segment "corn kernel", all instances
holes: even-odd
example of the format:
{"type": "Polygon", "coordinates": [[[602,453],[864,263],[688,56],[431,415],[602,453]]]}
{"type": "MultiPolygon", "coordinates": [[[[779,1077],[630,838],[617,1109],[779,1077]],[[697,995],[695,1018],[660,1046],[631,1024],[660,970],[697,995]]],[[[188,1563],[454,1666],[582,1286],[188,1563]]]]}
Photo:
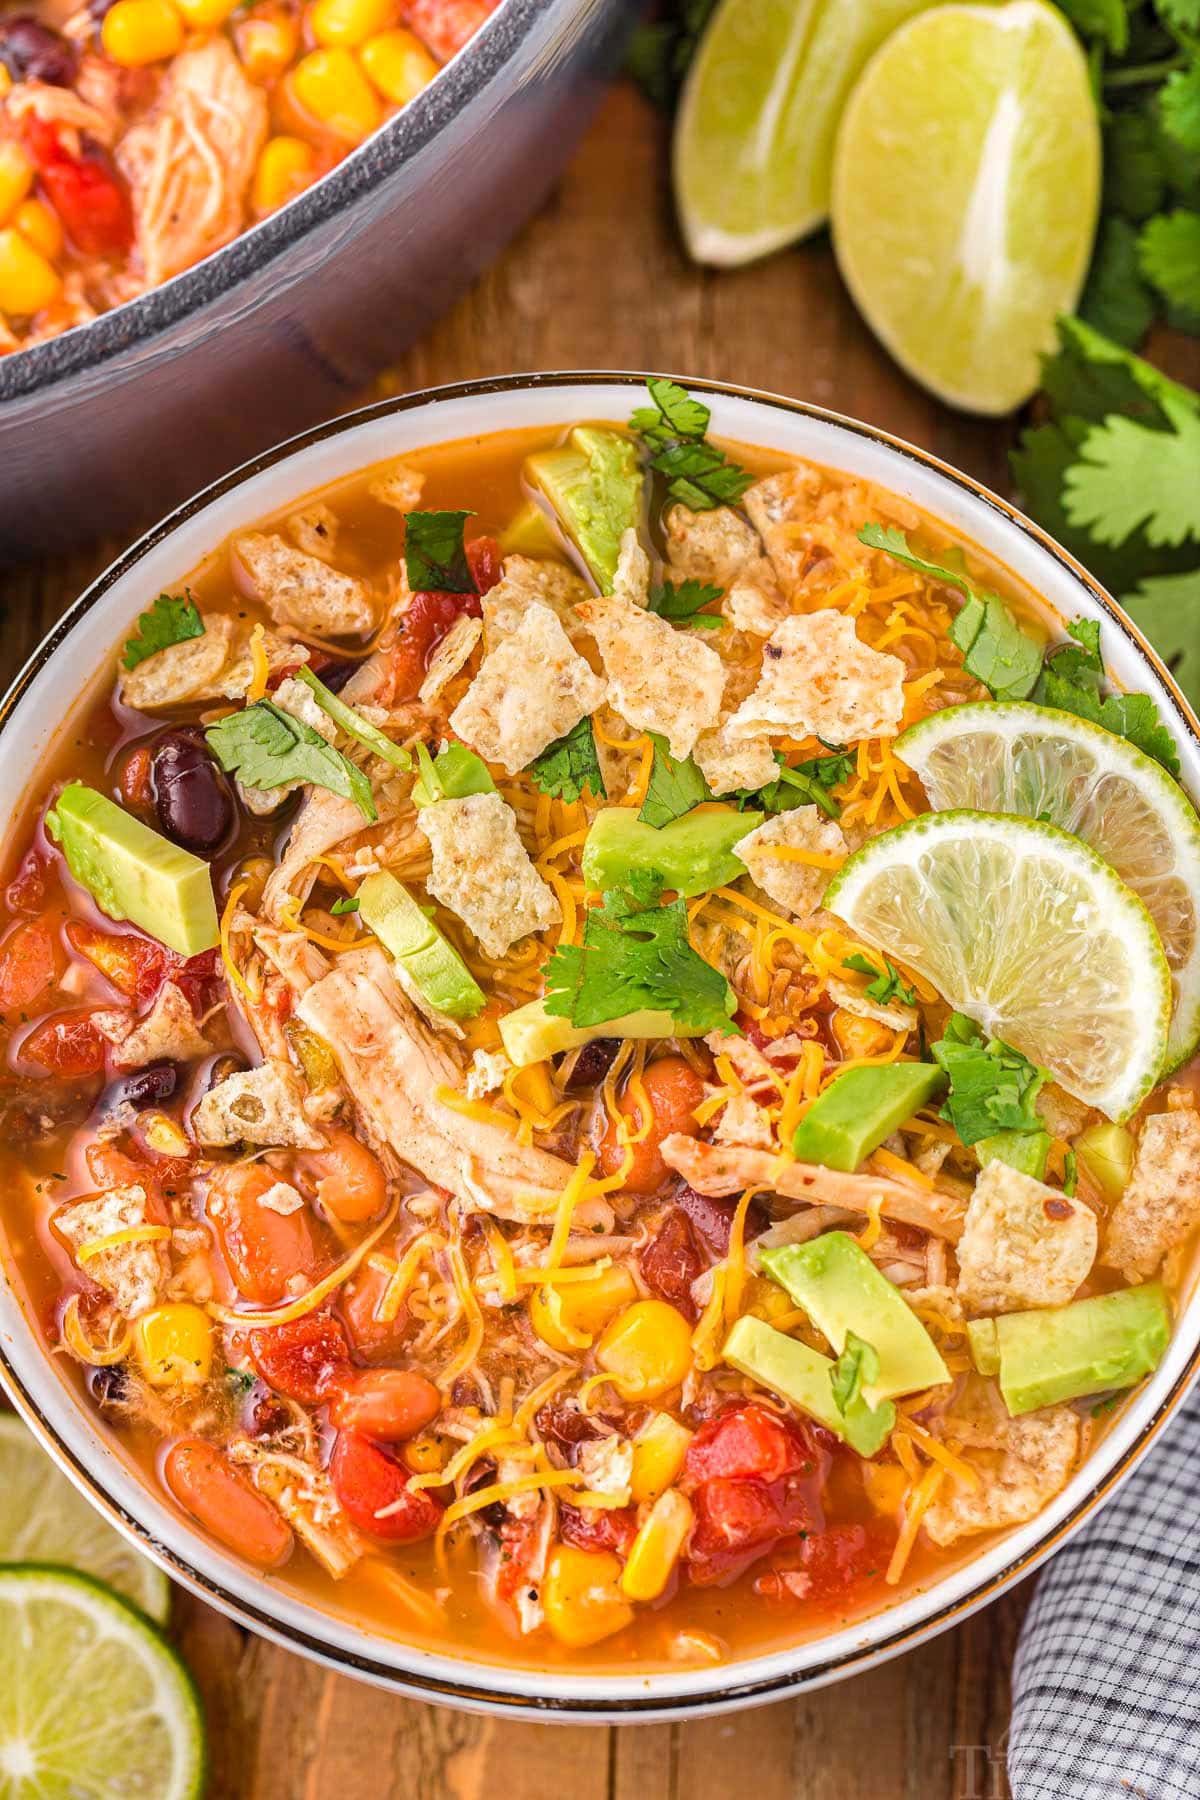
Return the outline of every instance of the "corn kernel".
{"type": "Polygon", "coordinates": [[[0,64],[0,98],[5,97],[11,90],[13,86],[13,79],[5,65],[0,64]]]}
{"type": "Polygon", "coordinates": [[[638,1532],[630,1549],[621,1578],[622,1591],[632,1600],[651,1601],[662,1593],[680,1557],[694,1519],[693,1509],[687,1498],[676,1489],[670,1489],[659,1496],[638,1532]]]}
{"type": "Polygon", "coordinates": [[[158,1154],[177,1157],[185,1157],[190,1153],[191,1143],[178,1123],[168,1114],[157,1109],[151,1109],[142,1113],[138,1121],[138,1128],[147,1146],[158,1154]]]}
{"type": "MultiPolygon", "coordinates": [[[[338,138],[351,145],[360,143],[380,125],[383,116],[379,100],[349,50],[340,46],[312,51],[298,63],[290,79],[295,100],[305,113],[338,138]]],[[[119,5],[131,0],[118,0],[119,5]]]]}
{"type": "Polygon", "coordinates": [[[299,32],[296,22],[288,14],[265,17],[251,17],[238,22],[233,28],[236,47],[244,70],[249,79],[260,84],[269,83],[279,77],[294,62],[299,46],[299,32]]]}
{"type": "Polygon", "coordinates": [[[608,1552],[591,1552],[561,1543],[550,1553],[541,1592],[547,1625],[559,1641],[573,1648],[585,1648],[620,1630],[632,1621],[633,1611],[620,1589],[621,1565],[619,1558],[608,1552]]]}
{"type": "Polygon", "coordinates": [[[57,215],[49,205],[37,198],[24,200],[11,219],[14,227],[47,258],[53,262],[61,255],[64,242],[64,233],[57,215]]]}
{"type": "Polygon", "coordinates": [[[690,1324],[676,1308],[661,1300],[636,1301],[610,1322],[596,1350],[596,1362],[601,1369],[614,1376],[618,1393],[626,1400],[648,1400],[657,1398],[682,1382],[692,1363],[690,1324]]]}
{"type": "Polygon", "coordinates": [[[671,1486],[681,1470],[693,1434],[670,1414],[656,1411],[650,1415],[632,1440],[633,1464],[630,1485],[632,1498],[636,1503],[653,1502],[671,1486]]]}
{"type": "Polygon", "coordinates": [[[263,215],[273,212],[293,198],[312,182],[316,173],[316,156],[312,147],[299,138],[283,135],[271,138],[264,147],[258,161],[253,183],[253,202],[256,213],[263,215]]]}
{"type": "Polygon", "coordinates": [[[210,1377],[212,1361],[212,1329],[210,1319],[203,1309],[190,1303],[176,1303],[157,1307],[140,1316],[134,1325],[134,1354],[147,1382],[156,1387],[180,1386],[191,1387],[203,1385],[210,1377]]]}
{"type": "Polygon", "coordinates": [[[185,35],[182,16],[171,0],[117,0],[104,16],[101,28],[101,40],[104,52],[122,67],[138,67],[169,59],[181,49],[185,35]]]}
{"type": "Polygon", "coordinates": [[[866,1461],[862,1463],[861,1471],[868,1499],[876,1511],[889,1519],[898,1520],[908,1486],[908,1479],[902,1469],[895,1464],[866,1461]]]}
{"type": "Polygon", "coordinates": [[[427,86],[438,72],[439,65],[412,32],[402,29],[382,31],[364,42],[359,53],[361,63],[375,86],[392,105],[404,106],[427,86]]]}
{"type": "Polygon", "coordinates": [[[891,1047],[895,1035],[888,1027],[874,1020],[861,1018],[841,1008],[836,1008],[830,1017],[830,1028],[842,1051],[844,1057],[848,1060],[864,1056],[874,1056],[882,1054],[891,1047]]]}
{"type": "Polygon", "coordinates": [[[54,302],[61,290],[61,278],[50,262],[15,227],[0,228],[0,312],[10,316],[31,316],[54,302]]]}
{"type": "Polygon", "coordinates": [[[396,0],[315,0],[308,10],[307,21],[311,34],[318,44],[328,47],[339,45],[355,48],[393,24],[397,13],[396,0]]]}
{"type": "Polygon", "coordinates": [[[562,1351],[590,1348],[595,1333],[602,1331],[614,1314],[636,1298],[637,1286],[627,1268],[617,1265],[597,1273],[593,1278],[560,1287],[550,1283],[534,1292],[529,1302],[530,1318],[535,1330],[551,1347],[562,1351]]]}
{"type": "Polygon", "coordinates": [[[230,16],[239,4],[241,0],[174,0],[186,23],[193,30],[204,31],[217,29],[230,16]]]}
{"type": "Polygon", "coordinates": [[[511,1090],[522,1099],[536,1108],[544,1117],[550,1114],[559,1102],[560,1096],[553,1085],[550,1062],[542,1060],[532,1063],[522,1068],[515,1074],[511,1090]]]}
{"type": "Polygon", "coordinates": [[[433,1436],[419,1436],[408,1441],[403,1447],[403,1458],[409,1469],[418,1474],[434,1473],[443,1467],[447,1458],[441,1442],[433,1436]]]}
{"type": "Polygon", "coordinates": [[[7,224],[30,190],[34,175],[34,166],[32,160],[22,146],[14,140],[0,141],[0,225],[7,224]]]}

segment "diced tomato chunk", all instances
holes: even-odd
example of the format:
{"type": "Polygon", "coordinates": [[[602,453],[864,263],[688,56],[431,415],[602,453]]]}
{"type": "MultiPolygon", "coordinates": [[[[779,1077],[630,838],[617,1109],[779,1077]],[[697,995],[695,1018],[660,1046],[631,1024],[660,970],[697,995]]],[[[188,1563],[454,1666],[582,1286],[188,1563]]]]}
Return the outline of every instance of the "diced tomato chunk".
{"type": "Polygon", "coordinates": [[[689,1445],[685,1467],[686,1476],[693,1485],[714,1478],[758,1477],[769,1482],[796,1471],[809,1472],[823,1453],[810,1428],[792,1422],[753,1402],[723,1412],[698,1430],[689,1445]]]}
{"type": "Polygon", "coordinates": [[[27,1008],[37,1001],[57,979],[59,972],[59,952],[55,922],[48,916],[16,924],[0,945],[0,1014],[27,1008]]]}
{"type": "Polygon", "coordinates": [[[401,17],[424,42],[439,61],[448,61],[475,33],[495,8],[499,0],[402,0],[401,17]]]}
{"type": "Polygon", "coordinates": [[[220,998],[219,989],[224,979],[219,950],[213,948],[180,962],[173,952],[165,952],[169,959],[167,973],[187,998],[198,1016],[203,1016],[220,998]]]}
{"type": "Polygon", "coordinates": [[[153,805],[153,788],[152,781],[153,759],[149,745],[140,745],[133,749],[125,760],[121,770],[120,783],[122,795],[127,805],[136,809],[147,809],[153,805]]]}
{"type": "Polygon", "coordinates": [[[276,1172],[262,1164],[227,1164],[218,1172],[209,1189],[208,1212],[215,1226],[231,1274],[240,1293],[257,1303],[272,1304],[282,1300],[295,1277],[311,1277],[317,1259],[305,1209],[285,1215],[257,1203],[278,1179],[276,1172]]]}
{"type": "MultiPolygon", "coordinates": [[[[721,1257],[729,1250],[733,1222],[738,1203],[735,1199],[703,1195],[684,1185],[672,1195],[673,1203],[685,1213],[703,1240],[721,1257]]],[[[761,1203],[752,1198],[746,1211],[743,1235],[747,1243],[767,1229],[770,1219],[761,1203]]]]}
{"type": "Polygon", "coordinates": [[[73,950],[92,964],[121,993],[141,1006],[149,1003],[158,992],[173,956],[164,946],[136,931],[108,932],[82,920],[71,920],[66,927],[67,938],[73,950]]]}
{"type": "Polygon", "coordinates": [[[31,847],[26,853],[4,894],[4,902],[9,912],[34,913],[39,912],[45,904],[45,878],[43,864],[35,848],[31,847]]]}
{"type": "Polygon", "coordinates": [[[253,1330],[249,1335],[249,1351],[262,1379],[281,1394],[307,1405],[319,1404],[329,1386],[350,1372],[349,1345],[340,1323],[328,1312],[314,1312],[278,1326],[253,1330]]]}
{"type": "Polygon", "coordinates": [[[724,1585],[784,1540],[823,1528],[821,1492],[832,1462],[823,1434],[799,1421],[785,1420],[752,1402],[726,1412],[700,1429],[688,1449],[682,1484],[690,1493],[696,1520],[688,1550],[689,1579],[700,1585],[724,1585]]]}
{"type": "Polygon", "coordinates": [[[107,1042],[95,1024],[90,1010],[77,1010],[54,1014],[43,1020],[20,1042],[19,1057],[57,1077],[68,1079],[98,1074],[104,1070],[107,1042]]]}
{"type": "Polygon", "coordinates": [[[640,1252],[639,1263],[643,1278],[651,1290],[674,1305],[692,1322],[697,1316],[697,1309],[691,1293],[692,1284],[708,1265],[686,1213],[673,1207],[666,1215],[653,1236],[640,1252]]]}
{"type": "MultiPolygon", "coordinates": [[[[482,596],[498,583],[501,577],[501,553],[498,541],[494,537],[486,536],[469,541],[465,546],[468,562],[479,593],[482,596]]],[[[472,616],[481,616],[481,611],[472,611],[472,616]]]]}
{"type": "Polygon", "coordinates": [[[132,213],[128,196],[103,148],[90,139],[82,138],[82,155],[74,156],[64,146],[56,123],[30,116],[26,123],[26,140],[38,168],[41,183],[75,248],[84,255],[113,256],[129,248],[133,239],[132,213]]]}
{"type": "Polygon", "coordinates": [[[637,1511],[635,1507],[595,1509],[587,1512],[566,1502],[560,1502],[559,1520],[560,1534],[564,1541],[582,1549],[611,1551],[626,1555],[637,1532],[637,1511]]]}
{"type": "Polygon", "coordinates": [[[433,1533],[444,1509],[426,1490],[409,1487],[411,1477],[408,1470],[367,1438],[352,1430],[339,1431],[330,1465],[330,1475],[339,1501],[354,1524],[374,1537],[396,1542],[417,1540],[433,1533]]]}

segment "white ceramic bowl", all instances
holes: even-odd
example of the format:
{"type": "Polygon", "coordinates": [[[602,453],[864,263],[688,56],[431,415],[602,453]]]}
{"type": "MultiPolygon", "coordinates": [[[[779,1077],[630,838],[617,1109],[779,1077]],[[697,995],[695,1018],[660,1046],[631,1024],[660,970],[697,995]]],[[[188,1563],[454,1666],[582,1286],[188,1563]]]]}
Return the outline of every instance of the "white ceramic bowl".
{"type": "MultiPolygon", "coordinates": [[[[423,1651],[366,1631],[283,1592],[205,1538],[144,1482],[119,1444],[80,1401],[7,1282],[0,1290],[0,1375],[14,1403],[65,1472],[100,1510],[179,1581],[249,1627],[305,1654],[411,1696],[479,1709],[579,1721],[699,1715],[759,1703],[860,1672],[960,1620],[1030,1571],[1096,1510],[1152,1444],[1190,1384],[1200,1356],[1200,1297],[1190,1294],[1164,1361],[1057,1499],[1034,1521],[984,1545],[968,1563],[866,1620],[815,1641],[724,1665],[641,1675],[507,1667],[423,1651]]],[[[573,374],[524,377],[438,390],[361,411],[291,441],[209,488],[142,539],[87,591],[32,658],[0,709],[0,818],[6,831],[38,759],[51,744],[64,712],[93,678],[149,596],[172,587],[231,531],[367,464],[434,444],[501,430],[629,415],[642,375],[573,374]]],[[[867,426],[793,401],[692,381],[711,404],[716,434],[789,453],[866,478],[902,496],[984,550],[1040,594],[1059,617],[1099,619],[1105,664],[1121,686],[1152,693],[1177,740],[1188,788],[1200,792],[1200,729],[1164,668],[1135,627],[1071,557],[1007,504],[932,457],[867,426]]]]}

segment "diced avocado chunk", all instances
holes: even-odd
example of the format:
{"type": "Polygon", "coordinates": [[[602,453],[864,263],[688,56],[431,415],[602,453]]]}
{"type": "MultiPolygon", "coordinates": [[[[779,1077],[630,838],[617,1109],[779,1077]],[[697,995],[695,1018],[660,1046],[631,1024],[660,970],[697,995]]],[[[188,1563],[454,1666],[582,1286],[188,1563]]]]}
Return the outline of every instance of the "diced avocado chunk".
{"type": "Polygon", "coordinates": [[[628,528],[638,526],[641,510],[643,478],[636,447],[630,439],[613,430],[581,425],[572,432],[566,446],[535,454],[527,460],[526,471],[531,482],[543,492],[603,593],[612,594],[621,538],[628,528]]]}
{"type": "Polygon", "coordinates": [[[946,1074],[935,1064],[899,1062],[847,1069],[824,1090],[803,1117],[794,1136],[793,1149],[796,1159],[824,1166],[851,1173],[901,1125],[946,1088],[946,1074]]]}
{"type": "Polygon", "coordinates": [[[873,1347],[880,1360],[875,1380],[864,1383],[863,1392],[867,1405],[950,1381],[950,1374],[930,1335],[899,1292],[848,1233],[828,1232],[802,1245],[790,1245],[761,1252],[761,1266],[807,1314],[840,1356],[850,1331],[873,1347]]]}
{"type": "Polygon", "coordinates": [[[652,871],[661,876],[664,886],[687,898],[736,880],[746,873],[746,866],[734,855],[734,846],[762,821],[762,815],[719,806],[688,813],[659,828],[635,818],[628,807],[602,808],[592,823],[583,849],[582,870],[587,888],[599,892],[622,887],[635,872],[652,871]]]}
{"type": "Polygon", "coordinates": [[[518,554],[535,558],[561,555],[561,546],[543,509],[532,499],[523,504],[500,535],[499,544],[503,555],[518,554]]]}
{"type": "Polygon", "coordinates": [[[741,1373],[760,1383],[837,1435],[862,1456],[872,1457],[887,1439],[895,1425],[896,1409],[890,1400],[872,1408],[860,1395],[843,1410],[837,1403],[833,1390],[834,1361],[748,1313],[737,1320],[724,1346],[723,1360],[741,1373]]]}
{"type": "Polygon", "coordinates": [[[486,998],[459,955],[405,887],[391,873],[381,871],[367,877],[358,887],[359,918],[370,928],[434,1010],[455,1019],[474,1018],[484,1006],[486,998]]]}
{"type": "Polygon", "coordinates": [[[1075,1140],[1074,1147],[1078,1163],[1111,1204],[1119,1200],[1128,1184],[1132,1170],[1136,1140],[1124,1126],[1104,1122],[1089,1127],[1075,1140]]]}
{"type": "Polygon", "coordinates": [[[1075,1301],[1061,1307],[1006,1314],[993,1320],[973,1322],[967,1329],[971,1353],[980,1374],[998,1374],[1001,1393],[1012,1416],[1088,1396],[1129,1387],[1156,1368],[1169,1342],[1171,1323],[1169,1307],[1161,1282],[1075,1301]]]}
{"type": "Polygon", "coordinates": [[[1044,1179],[1051,1142],[1049,1134],[1044,1131],[1005,1130],[976,1141],[974,1146],[982,1168],[992,1161],[1000,1161],[1026,1175],[1040,1181],[1044,1179]]]}
{"type": "Polygon", "coordinates": [[[494,782],[483,760],[464,744],[452,742],[445,745],[433,759],[424,745],[417,745],[419,773],[412,790],[413,801],[418,807],[431,805],[444,798],[461,798],[469,795],[496,791],[494,782]]]}
{"type": "Polygon", "coordinates": [[[515,1066],[522,1067],[605,1037],[642,1040],[701,1035],[679,1028],[668,1011],[640,1010],[590,1027],[575,1027],[566,1018],[547,1014],[543,999],[536,999],[499,1019],[499,1030],[506,1054],[515,1066]]]}
{"type": "Polygon", "coordinates": [[[47,833],[60,846],[71,873],[111,920],[128,920],[176,953],[188,958],[214,948],[221,940],[209,865],[132,816],[101,793],[77,781],[65,786],[46,818],[47,833]]]}

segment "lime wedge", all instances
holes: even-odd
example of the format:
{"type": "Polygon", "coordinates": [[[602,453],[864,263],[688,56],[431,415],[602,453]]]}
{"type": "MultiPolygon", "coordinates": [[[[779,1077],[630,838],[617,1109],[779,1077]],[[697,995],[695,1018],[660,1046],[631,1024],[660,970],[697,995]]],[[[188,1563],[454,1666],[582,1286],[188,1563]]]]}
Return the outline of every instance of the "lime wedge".
{"type": "Polygon", "coordinates": [[[917,723],[896,740],[895,751],[920,776],[932,806],[938,809],[968,808],[1047,819],[1090,845],[1143,901],[1156,925],[1173,978],[1174,1008],[1166,1055],[1168,1069],[1186,1060],[1200,1043],[1200,818],[1181,788],[1158,763],[1106,729],[1072,715],[1030,703],[982,703],[948,708],[917,723]]]}
{"type": "Polygon", "coordinates": [[[198,1800],[204,1785],[204,1736],[199,1700],[186,1669],[160,1634],[140,1613],[89,1577],[54,1566],[28,1564],[0,1569],[0,1793],[4,1800],[134,1800],[198,1800]]]}
{"type": "Polygon", "coordinates": [[[0,1413],[0,1564],[39,1562],[65,1564],[108,1583],[158,1623],[166,1621],[170,1589],[166,1576],[132,1547],[62,1475],[16,1416],[0,1413]]]}
{"type": "Polygon", "coordinates": [[[843,277],[859,309],[893,356],[914,378],[952,405],[985,414],[1008,413],[1039,386],[1039,353],[1053,347],[1055,315],[1073,311],[1088,267],[1097,218],[1101,161],[1100,133],[1084,52],[1062,15],[1039,0],[1013,0],[1003,6],[947,5],[924,12],[900,27],[870,61],[844,108],[835,148],[831,208],[835,252],[843,277]]]}
{"type": "Polygon", "coordinates": [[[931,0],[724,0],[708,28],[683,90],[675,133],[673,171],[680,222],[689,252],[699,262],[734,266],[764,255],[815,229],[828,217],[834,135],[843,103],[866,60],[896,26],[929,4],[931,0]]]}
{"type": "Polygon", "coordinates": [[[854,933],[925,976],[951,1005],[1050,1070],[1065,1089],[1116,1122],[1127,1118],[1151,1089],[1162,1067],[1171,1009],[1171,977],[1156,929],[1145,906],[1093,850],[1055,825],[1006,815],[961,810],[927,814],[880,835],[848,859],[826,891],[823,904],[846,922],[854,933]]]}

